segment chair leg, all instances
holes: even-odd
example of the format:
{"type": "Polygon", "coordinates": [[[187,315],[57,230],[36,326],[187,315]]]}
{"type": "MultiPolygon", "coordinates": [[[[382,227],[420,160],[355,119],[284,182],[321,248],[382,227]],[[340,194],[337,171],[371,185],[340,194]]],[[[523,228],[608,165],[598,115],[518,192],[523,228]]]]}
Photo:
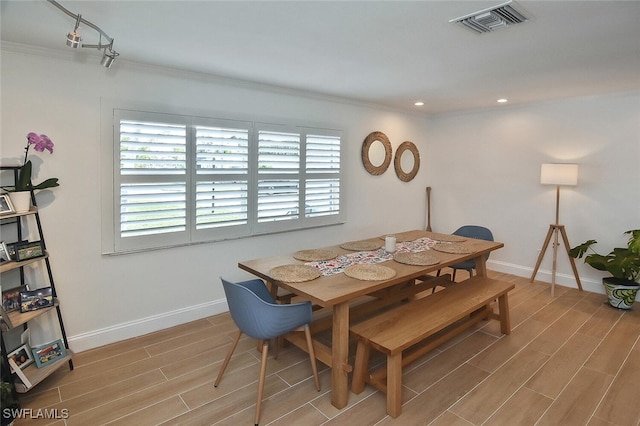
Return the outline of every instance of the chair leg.
{"type": "Polygon", "coordinates": [[[255,418],[255,425],[257,426],[259,423],[260,414],[262,402],[263,393],[268,353],[268,348],[269,344],[267,340],[263,342],[261,362],[261,367],[259,381],[258,385],[257,398],[255,418]]]}
{"type": "Polygon", "coordinates": [[[457,269],[453,269],[452,280],[452,282],[455,282],[455,278],[457,269]]]}
{"type": "Polygon", "coordinates": [[[320,391],[320,386],[317,368],[317,364],[314,351],[312,339],[308,325],[304,327],[304,328],[308,349],[311,365],[315,381],[317,391],[320,391]]]}
{"type": "Polygon", "coordinates": [[[215,382],[213,387],[217,387],[227,367],[233,353],[235,349],[242,334],[242,331],[238,330],[238,331],[230,349],[225,358],[222,365],[215,382]]]}
{"type": "Polygon", "coordinates": [[[279,353],[279,349],[280,343],[282,339],[279,337],[277,337],[273,339],[273,347],[274,359],[277,360],[278,358],[279,353]]]}

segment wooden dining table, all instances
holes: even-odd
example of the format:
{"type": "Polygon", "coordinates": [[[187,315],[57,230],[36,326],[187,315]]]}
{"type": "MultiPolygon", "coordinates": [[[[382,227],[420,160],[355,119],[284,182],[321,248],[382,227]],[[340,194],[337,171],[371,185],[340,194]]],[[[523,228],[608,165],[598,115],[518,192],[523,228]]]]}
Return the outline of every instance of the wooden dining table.
{"type": "MultiPolygon", "coordinates": [[[[396,273],[392,278],[372,281],[352,278],[343,273],[335,273],[300,282],[288,282],[274,279],[271,275],[272,268],[284,265],[305,264],[313,266],[313,262],[298,261],[292,253],[238,262],[239,268],[265,280],[275,296],[279,287],[303,299],[311,301],[315,306],[329,309],[331,313],[328,319],[328,325],[331,329],[331,347],[315,339],[314,344],[317,359],[331,367],[331,402],[337,409],[347,406],[349,396],[348,375],[352,370],[349,360],[349,326],[356,313],[369,312],[378,307],[410,298],[426,288],[431,288],[439,282],[425,279],[431,273],[466,260],[474,259],[476,272],[480,276],[487,276],[486,258],[490,252],[503,247],[503,243],[468,238],[459,242],[451,242],[451,235],[418,230],[394,233],[399,244],[408,241],[445,241],[451,244],[460,244],[468,249],[468,253],[450,253],[429,249],[428,253],[438,257],[440,261],[436,264],[423,266],[400,263],[392,259],[377,264],[394,269],[396,273]],[[372,303],[355,306],[355,301],[368,296],[372,303]]],[[[343,241],[337,245],[321,249],[333,251],[339,256],[353,255],[355,251],[343,249],[343,241]]],[[[380,249],[384,249],[384,233],[362,241],[380,244],[380,249]]],[[[293,337],[292,342],[303,349],[307,346],[304,340],[297,341],[293,337]]],[[[443,277],[432,280],[447,279],[443,277]]]]}

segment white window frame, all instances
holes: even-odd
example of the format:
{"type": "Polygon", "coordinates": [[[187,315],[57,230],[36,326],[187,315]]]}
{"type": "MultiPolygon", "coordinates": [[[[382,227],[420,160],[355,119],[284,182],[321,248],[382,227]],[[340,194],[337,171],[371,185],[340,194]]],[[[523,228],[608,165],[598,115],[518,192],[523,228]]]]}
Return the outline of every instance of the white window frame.
{"type": "Polygon", "coordinates": [[[109,115],[111,126],[103,125],[103,140],[102,149],[104,164],[102,176],[103,184],[103,230],[102,253],[107,254],[118,254],[247,237],[266,234],[340,224],[344,223],[345,212],[344,193],[344,153],[345,149],[344,132],[327,126],[320,127],[293,123],[272,123],[256,120],[236,120],[151,112],[112,108],[109,115]],[[133,120],[186,125],[186,156],[187,170],[185,176],[187,212],[185,231],[130,237],[120,237],[120,120],[133,120]],[[196,229],[195,203],[196,185],[199,177],[196,173],[195,126],[248,129],[249,133],[248,144],[247,203],[247,225],[223,226],[205,229],[196,229]],[[287,175],[299,179],[298,218],[261,222],[257,218],[258,193],[257,184],[261,177],[258,171],[258,131],[300,133],[300,167],[298,171],[287,175]],[[306,170],[306,138],[310,135],[339,139],[339,170],[314,172],[306,170]],[[306,205],[306,183],[315,179],[338,180],[338,212],[321,215],[308,213],[306,209],[299,208],[306,205]]]}

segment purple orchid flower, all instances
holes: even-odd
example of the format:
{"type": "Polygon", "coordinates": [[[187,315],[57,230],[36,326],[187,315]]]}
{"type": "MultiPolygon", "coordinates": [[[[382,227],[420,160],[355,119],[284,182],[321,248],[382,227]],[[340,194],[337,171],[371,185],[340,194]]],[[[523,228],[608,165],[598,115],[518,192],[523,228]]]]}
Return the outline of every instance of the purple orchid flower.
{"type": "Polygon", "coordinates": [[[33,132],[27,133],[27,138],[28,142],[25,148],[25,154],[24,163],[26,163],[28,154],[29,148],[33,145],[35,151],[39,152],[43,152],[45,149],[51,153],[53,153],[54,144],[48,136],[44,134],[39,135],[33,132]]]}
{"type": "Polygon", "coordinates": [[[34,145],[34,149],[39,152],[43,152],[46,148],[50,153],[53,153],[53,149],[54,145],[50,138],[43,134],[41,135],[40,136],[40,140],[34,145]]]}
{"type": "Polygon", "coordinates": [[[24,149],[24,163],[20,169],[18,182],[16,182],[15,191],[36,190],[49,188],[59,186],[57,178],[50,178],[37,185],[33,185],[31,181],[31,176],[32,166],[31,162],[28,158],[29,149],[33,146],[35,151],[42,152],[46,150],[53,154],[54,144],[48,136],[43,134],[39,135],[33,132],[29,132],[27,135],[27,144],[24,149]]]}
{"type": "Polygon", "coordinates": [[[36,133],[32,132],[31,132],[27,134],[28,144],[36,144],[40,139],[40,138],[36,133]]]}
{"type": "Polygon", "coordinates": [[[27,135],[28,143],[30,145],[34,145],[34,149],[39,152],[43,152],[46,148],[52,154],[54,145],[50,138],[46,135],[42,134],[43,135],[38,135],[32,132],[27,135]]]}

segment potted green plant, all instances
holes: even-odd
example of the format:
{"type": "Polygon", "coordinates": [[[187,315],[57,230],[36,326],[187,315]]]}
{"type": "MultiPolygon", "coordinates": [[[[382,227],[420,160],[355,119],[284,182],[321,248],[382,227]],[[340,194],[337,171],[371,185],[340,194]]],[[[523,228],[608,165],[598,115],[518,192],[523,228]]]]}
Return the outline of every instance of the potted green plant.
{"type": "Polygon", "coordinates": [[[4,356],[0,358],[1,369],[0,370],[2,378],[0,382],[0,405],[2,409],[0,416],[0,425],[5,426],[11,425],[15,419],[20,406],[10,372],[4,356]]]}
{"type": "Polygon", "coordinates": [[[589,240],[571,249],[569,254],[575,258],[584,258],[585,263],[598,270],[608,272],[612,276],[603,278],[603,283],[611,306],[623,309],[631,309],[640,286],[639,282],[640,278],[640,229],[625,231],[625,235],[630,235],[626,248],[619,247],[615,248],[607,255],[602,255],[595,252],[592,247],[597,241],[589,240]],[[588,250],[592,252],[587,255],[588,250]]]}
{"type": "Polygon", "coordinates": [[[5,425],[11,425],[15,419],[16,414],[14,410],[16,410],[19,408],[19,404],[17,400],[14,395],[13,384],[9,382],[4,382],[0,382],[0,397],[2,409],[1,418],[0,424],[5,425]]]}
{"type": "Polygon", "coordinates": [[[8,192],[16,211],[21,212],[29,209],[31,199],[31,195],[34,190],[40,190],[59,186],[58,178],[50,178],[36,185],[32,184],[32,165],[31,161],[27,159],[30,147],[33,146],[35,151],[42,152],[46,150],[53,154],[54,144],[48,136],[43,134],[39,135],[33,132],[27,133],[27,143],[25,150],[24,164],[20,168],[18,174],[18,178],[13,187],[7,187],[3,188],[8,192]]]}

